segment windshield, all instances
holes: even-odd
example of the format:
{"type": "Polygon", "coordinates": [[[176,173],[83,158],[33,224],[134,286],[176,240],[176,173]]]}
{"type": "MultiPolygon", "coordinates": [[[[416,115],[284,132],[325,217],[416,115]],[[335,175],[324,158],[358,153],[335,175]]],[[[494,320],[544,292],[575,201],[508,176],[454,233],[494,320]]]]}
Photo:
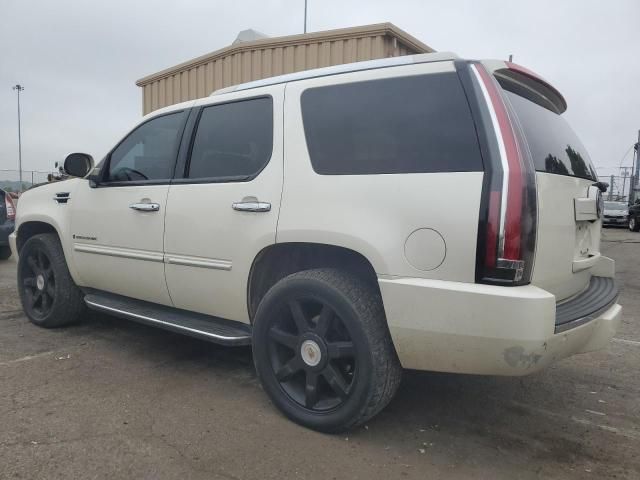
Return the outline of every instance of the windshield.
{"type": "Polygon", "coordinates": [[[534,162],[537,171],[577,177],[597,181],[597,177],[589,156],[581,142],[563,117],[512,92],[504,91],[516,112],[525,134],[534,162]]]}
{"type": "Polygon", "coordinates": [[[604,204],[605,209],[610,210],[626,210],[627,208],[627,204],[623,202],[613,202],[605,201],[604,204]]]}

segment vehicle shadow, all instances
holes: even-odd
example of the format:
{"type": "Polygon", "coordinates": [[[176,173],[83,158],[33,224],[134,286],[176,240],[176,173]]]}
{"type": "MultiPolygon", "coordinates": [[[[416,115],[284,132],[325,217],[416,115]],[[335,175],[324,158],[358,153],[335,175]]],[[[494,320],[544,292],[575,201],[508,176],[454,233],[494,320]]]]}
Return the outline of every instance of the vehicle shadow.
{"type": "MultiPolygon", "coordinates": [[[[343,434],[359,445],[379,448],[383,451],[392,448],[409,454],[431,450],[433,455],[462,462],[469,456],[476,458],[475,462],[507,461],[515,465],[534,461],[556,464],[563,468],[586,464],[608,466],[608,474],[618,471],[624,478],[626,470],[614,470],[625,465],[640,471],[640,464],[627,444],[630,440],[598,427],[597,422],[581,421],[579,414],[593,407],[593,398],[580,396],[576,386],[592,384],[583,388],[602,389],[612,380],[592,374],[588,379],[580,377],[585,372],[561,363],[545,371],[526,377],[497,377],[406,371],[399,392],[389,406],[364,426],[343,434]]],[[[113,344],[117,350],[142,364],[150,363],[153,368],[171,369],[179,375],[214,375],[219,378],[227,378],[229,387],[243,387],[243,395],[253,396],[246,403],[262,408],[266,398],[256,377],[250,347],[226,347],[100,314],[91,314],[82,326],[68,330],[71,335],[99,338],[113,344]]],[[[212,389],[210,402],[216,403],[215,393],[212,389]]],[[[284,428],[300,428],[292,425],[284,428]]]]}

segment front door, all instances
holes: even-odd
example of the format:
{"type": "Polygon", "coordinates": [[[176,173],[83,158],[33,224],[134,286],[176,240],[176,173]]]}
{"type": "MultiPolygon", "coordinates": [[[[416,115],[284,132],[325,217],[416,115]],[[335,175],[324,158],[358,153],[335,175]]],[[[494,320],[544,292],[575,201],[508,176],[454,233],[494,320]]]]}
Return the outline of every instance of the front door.
{"type": "Polygon", "coordinates": [[[72,211],[70,232],[75,264],[82,285],[93,288],[161,304],[171,305],[164,276],[163,233],[169,183],[173,175],[179,145],[188,111],[184,110],[156,117],[143,123],[130,133],[109,155],[102,170],[100,183],[93,189],[86,181],[75,191],[69,203],[72,211]]]}
{"type": "Polygon", "coordinates": [[[283,165],[282,136],[282,111],[284,86],[270,87],[268,93],[261,89],[251,90],[251,97],[247,98],[247,91],[225,96],[223,101],[214,97],[196,102],[199,116],[186,169],[181,180],[176,179],[169,188],[165,232],[165,271],[170,294],[176,307],[238,321],[248,322],[247,301],[247,283],[253,260],[262,249],[274,243],[282,188],[283,165]]]}

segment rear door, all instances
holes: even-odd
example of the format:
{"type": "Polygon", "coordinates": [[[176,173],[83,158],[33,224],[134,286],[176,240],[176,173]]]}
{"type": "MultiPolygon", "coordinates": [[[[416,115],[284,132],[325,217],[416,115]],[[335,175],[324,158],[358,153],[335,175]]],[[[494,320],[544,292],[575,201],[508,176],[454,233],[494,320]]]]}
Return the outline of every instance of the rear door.
{"type": "Polygon", "coordinates": [[[233,320],[248,322],[247,299],[247,283],[253,260],[263,248],[275,242],[283,179],[282,112],[284,97],[284,84],[264,88],[198,100],[197,121],[186,166],[181,179],[175,179],[169,189],[165,231],[165,262],[166,280],[173,303],[176,307],[233,320]]]}
{"type": "Polygon", "coordinates": [[[578,293],[588,286],[592,268],[600,258],[601,206],[601,195],[597,187],[593,186],[597,178],[588,153],[579,139],[562,115],[554,112],[520,95],[507,91],[506,96],[517,116],[536,169],[538,216],[537,241],[532,283],[556,295],[557,299],[561,300],[578,293]]]}

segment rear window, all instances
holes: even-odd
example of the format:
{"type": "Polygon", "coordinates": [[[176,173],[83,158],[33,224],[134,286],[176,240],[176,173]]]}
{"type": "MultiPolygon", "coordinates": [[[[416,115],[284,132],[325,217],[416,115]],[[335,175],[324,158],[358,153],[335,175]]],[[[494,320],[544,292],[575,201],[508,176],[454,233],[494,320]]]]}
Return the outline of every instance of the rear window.
{"type": "Polygon", "coordinates": [[[203,109],[198,125],[191,153],[188,178],[246,178],[258,174],[269,161],[272,153],[273,137],[273,110],[271,96],[209,106],[203,109]]]}
{"type": "Polygon", "coordinates": [[[525,134],[529,148],[533,157],[534,164],[537,171],[583,178],[597,181],[597,177],[589,156],[580,140],[563,117],[514,93],[506,91],[505,92],[516,112],[525,134]]]}
{"type": "Polygon", "coordinates": [[[474,126],[468,104],[457,75],[452,72],[352,83],[307,89],[302,95],[301,104],[306,139],[312,166],[317,173],[330,175],[351,174],[380,174],[479,171],[483,168],[474,126]]]}

